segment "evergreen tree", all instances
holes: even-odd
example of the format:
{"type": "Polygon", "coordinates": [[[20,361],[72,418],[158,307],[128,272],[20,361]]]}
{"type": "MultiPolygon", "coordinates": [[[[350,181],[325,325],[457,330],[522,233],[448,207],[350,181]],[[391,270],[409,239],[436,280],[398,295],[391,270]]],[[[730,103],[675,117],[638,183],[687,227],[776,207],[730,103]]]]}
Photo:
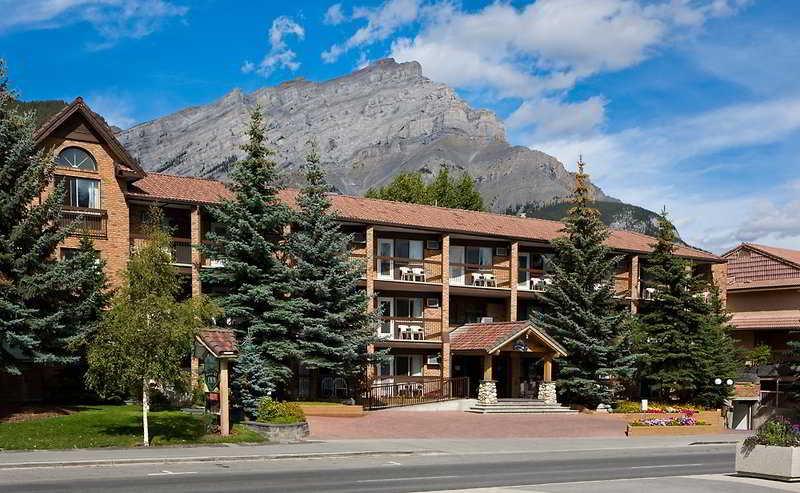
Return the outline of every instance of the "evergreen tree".
{"type": "Polygon", "coordinates": [[[645,381],[656,387],[662,398],[677,397],[685,401],[699,400],[709,405],[719,405],[731,389],[714,383],[715,377],[723,380],[736,377],[737,357],[734,342],[729,335],[728,318],[717,291],[699,276],[694,275],[689,261],[675,255],[675,234],[666,212],[662,211],[659,221],[659,235],[644,268],[644,274],[649,286],[656,289],[654,299],[642,303],[636,337],[641,374],[645,381]]]}
{"type": "Polygon", "coordinates": [[[558,389],[562,400],[594,407],[600,403],[610,403],[615,390],[613,384],[633,374],[632,356],[626,351],[627,343],[625,332],[627,325],[627,315],[614,300],[613,271],[618,258],[613,256],[604,242],[609,234],[607,227],[600,221],[598,211],[590,206],[591,199],[588,184],[588,175],[584,173],[584,163],[579,161],[572,207],[564,221],[563,235],[552,242],[555,252],[553,260],[553,281],[541,296],[546,309],[532,315],[533,322],[546,330],[565,347],[569,356],[559,359],[558,389]]]}
{"type": "Polygon", "coordinates": [[[367,356],[367,345],[375,340],[376,320],[366,310],[368,299],[365,291],[358,285],[364,268],[363,264],[349,257],[351,236],[342,231],[331,208],[331,202],[326,194],[328,188],[315,146],[311,147],[305,168],[306,182],[297,199],[298,210],[287,247],[293,261],[293,304],[298,311],[296,330],[300,360],[308,368],[326,370],[355,382],[356,378],[364,373],[367,356]]]}
{"type": "Polygon", "coordinates": [[[61,226],[64,187],[57,187],[46,194],[48,184],[52,182],[55,163],[51,152],[38,148],[33,136],[35,129],[32,113],[20,114],[12,108],[13,95],[8,86],[4,63],[0,58],[0,372],[18,374],[21,360],[39,364],[67,364],[76,362],[77,358],[69,343],[82,330],[97,321],[97,310],[86,311],[74,305],[79,297],[99,303],[101,282],[96,282],[97,270],[82,271],[79,266],[91,261],[88,256],[94,255],[83,248],[70,262],[57,262],[56,247],[70,233],[70,228],[61,226]]]}
{"type": "Polygon", "coordinates": [[[171,262],[169,233],[162,228],[163,218],[159,210],[153,207],[145,227],[146,243],[131,255],[127,268],[123,274],[124,283],[118,292],[96,335],[89,344],[87,383],[102,395],[116,395],[122,391],[141,395],[143,415],[143,445],[149,446],[148,415],[152,382],[164,389],[186,391],[188,380],[183,363],[198,330],[216,314],[216,308],[203,296],[193,297],[183,303],[175,300],[181,288],[177,273],[171,262]]]}
{"type": "Polygon", "coordinates": [[[475,180],[465,172],[460,178],[451,177],[448,168],[443,165],[430,183],[426,185],[420,172],[400,173],[387,186],[369,189],[365,197],[403,202],[479,211],[485,210],[483,200],[475,185],[475,180]]]}
{"type": "Polygon", "coordinates": [[[218,302],[231,322],[241,343],[241,359],[234,368],[232,388],[246,412],[252,415],[257,408],[258,399],[283,388],[292,376],[291,363],[297,356],[296,335],[290,332],[290,327],[294,326],[295,311],[288,296],[292,290],[290,275],[283,246],[284,229],[290,224],[292,214],[288,207],[279,200],[275,164],[271,157],[275,153],[266,146],[264,127],[260,107],[252,112],[248,133],[248,143],[243,146],[246,157],[232,165],[229,187],[234,197],[208,209],[212,219],[222,226],[223,234],[208,233],[209,242],[200,246],[205,256],[222,262],[220,267],[202,271],[202,280],[206,286],[221,293],[218,302]]]}

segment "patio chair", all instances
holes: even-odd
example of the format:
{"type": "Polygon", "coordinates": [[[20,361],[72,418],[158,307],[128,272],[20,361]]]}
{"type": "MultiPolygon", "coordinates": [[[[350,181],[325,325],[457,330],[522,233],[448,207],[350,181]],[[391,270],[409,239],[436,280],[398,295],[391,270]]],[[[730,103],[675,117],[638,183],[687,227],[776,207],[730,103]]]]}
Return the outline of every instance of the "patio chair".
{"type": "Polygon", "coordinates": [[[400,339],[405,340],[411,340],[412,338],[412,333],[410,325],[400,324],[399,323],[398,328],[400,336],[400,339]]]}
{"type": "Polygon", "coordinates": [[[321,394],[323,398],[330,398],[334,396],[334,379],[331,377],[324,377],[321,381],[320,388],[321,394]]]}
{"type": "Polygon", "coordinates": [[[538,277],[532,277],[530,281],[531,285],[531,289],[535,291],[537,290],[541,290],[543,287],[543,283],[544,285],[543,279],[538,277]]]}
{"type": "Polygon", "coordinates": [[[341,377],[334,378],[333,385],[334,387],[333,392],[334,396],[338,398],[346,398],[348,395],[348,388],[347,383],[345,379],[341,377]]]}
{"type": "Polygon", "coordinates": [[[411,330],[412,340],[424,340],[424,330],[422,326],[418,326],[416,325],[410,327],[411,330]]]}
{"type": "Polygon", "coordinates": [[[496,282],[496,278],[494,274],[486,273],[487,274],[483,274],[484,281],[484,285],[487,286],[491,286],[495,287],[497,286],[496,282]]]}
{"type": "Polygon", "coordinates": [[[412,269],[408,267],[402,266],[400,268],[399,266],[400,276],[400,280],[405,281],[413,281],[414,279],[412,271],[412,269]]]}
{"type": "Polygon", "coordinates": [[[411,269],[412,273],[412,277],[414,281],[426,282],[426,277],[425,273],[424,268],[420,267],[415,267],[411,269]]]}
{"type": "Polygon", "coordinates": [[[484,274],[475,272],[471,274],[472,278],[472,285],[475,286],[485,286],[485,281],[484,274]]]}

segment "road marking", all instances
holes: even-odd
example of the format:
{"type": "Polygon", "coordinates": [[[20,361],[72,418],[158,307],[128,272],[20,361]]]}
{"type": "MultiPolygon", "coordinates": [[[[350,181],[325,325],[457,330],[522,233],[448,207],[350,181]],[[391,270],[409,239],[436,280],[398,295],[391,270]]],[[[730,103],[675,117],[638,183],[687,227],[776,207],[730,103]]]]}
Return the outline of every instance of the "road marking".
{"type": "Polygon", "coordinates": [[[164,470],[159,473],[149,473],[148,476],[163,476],[178,475],[182,475],[197,474],[197,472],[188,471],[184,472],[174,472],[166,470],[164,470]]]}
{"type": "Polygon", "coordinates": [[[402,466],[402,464],[398,462],[394,461],[391,461],[387,462],[383,465],[396,466],[402,466]]]}
{"type": "Polygon", "coordinates": [[[416,481],[420,480],[441,479],[448,479],[457,478],[460,476],[454,475],[444,475],[440,476],[431,476],[409,477],[394,478],[374,479],[359,480],[355,483],[369,483],[397,481],[416,481]]]}
{"type": "Polygon", "coordinates": [[[685,467],[695,467],[707,465],[702,463],[695,463],[691,464],[671,464],[657,465],[635,466],[631,466],[630,469],[645,469],[662,468],[685,467]]]}

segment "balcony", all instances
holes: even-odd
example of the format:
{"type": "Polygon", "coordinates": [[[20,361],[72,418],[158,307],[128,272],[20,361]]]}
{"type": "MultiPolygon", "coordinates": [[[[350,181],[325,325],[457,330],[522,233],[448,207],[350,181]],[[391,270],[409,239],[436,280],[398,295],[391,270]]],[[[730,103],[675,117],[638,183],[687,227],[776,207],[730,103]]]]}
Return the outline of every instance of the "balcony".
{"type": "MultiPolygon", "coordinates": [[[[192,245],[190,240],[185,238],[172,238],[170,253],[172,264],[181,267],[192,267],[192,245]]],[[[143,246],[148,241],[144,238],[132,238],[131,243],[131,253],[133,253],[143,246]]]]}
{"type": "Polygon", "coordinates": [[[441,341],[441,323],[440,318],[404,317],[381,317],[379,330],[378,334],[380,338],[391,341],[417,342],[434,341],[441,341]]]}
{"type": "Polygon", "coordinates": [[[441,261],[429,259],[413,259],[404,257],[382,256],[375,257],[375,264],[376,280],[384,280],[406,282],[440,284],[442,276],[441,261]]]}
{"type": "Polygon", "coordinates": [[[72,227],[71,235],[76,236],[81,236],[85,234],[91,237],[99,238],[103,238],[107,237],[107,212],[101,209],[81,208],[65,206],[62,209],[62,215],[59,221],[60,226],[65,227],[72,227]]]}
{"type": "Polygon", "coordinates": [[[450,262],[450,285],[455,286],[466,286],[486,288],[499,288],[510,289],[510,267],[462,263],[454,263],[450,262]]]}

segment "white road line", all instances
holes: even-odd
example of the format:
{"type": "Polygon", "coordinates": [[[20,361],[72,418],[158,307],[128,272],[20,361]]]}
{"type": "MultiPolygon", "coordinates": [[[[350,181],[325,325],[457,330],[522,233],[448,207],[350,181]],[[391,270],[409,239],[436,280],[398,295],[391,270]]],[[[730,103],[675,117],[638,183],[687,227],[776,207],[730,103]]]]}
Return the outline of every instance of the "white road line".
{"type": "Polygon", "coordinates": [[[440,476],[432,476],[410,477],[393,478],[375,479],[358,480],[357,483],[369,483],[397,481],[415,481],[419,480],[442,479],[448,479],[457,478],[460,476],[454,475],[444,475],[440,476]]]}
{"type": "Polygon", "coordinates": [[[148,476],[161,476],[180,475],[184,475],[197,474],[197,472],[188,471],[184,472],[175,472],[164,470],[159,473],[149,473],[148,476]]]}
{"type": "Polygon", "coordinates": [[[647,469],[662,468],[685,467],[695,467],[707,465],[702,463],[695,463],[691,464],[671,464],[657,465],[635,466],[631,466],[630,469],[647,469]]]}

